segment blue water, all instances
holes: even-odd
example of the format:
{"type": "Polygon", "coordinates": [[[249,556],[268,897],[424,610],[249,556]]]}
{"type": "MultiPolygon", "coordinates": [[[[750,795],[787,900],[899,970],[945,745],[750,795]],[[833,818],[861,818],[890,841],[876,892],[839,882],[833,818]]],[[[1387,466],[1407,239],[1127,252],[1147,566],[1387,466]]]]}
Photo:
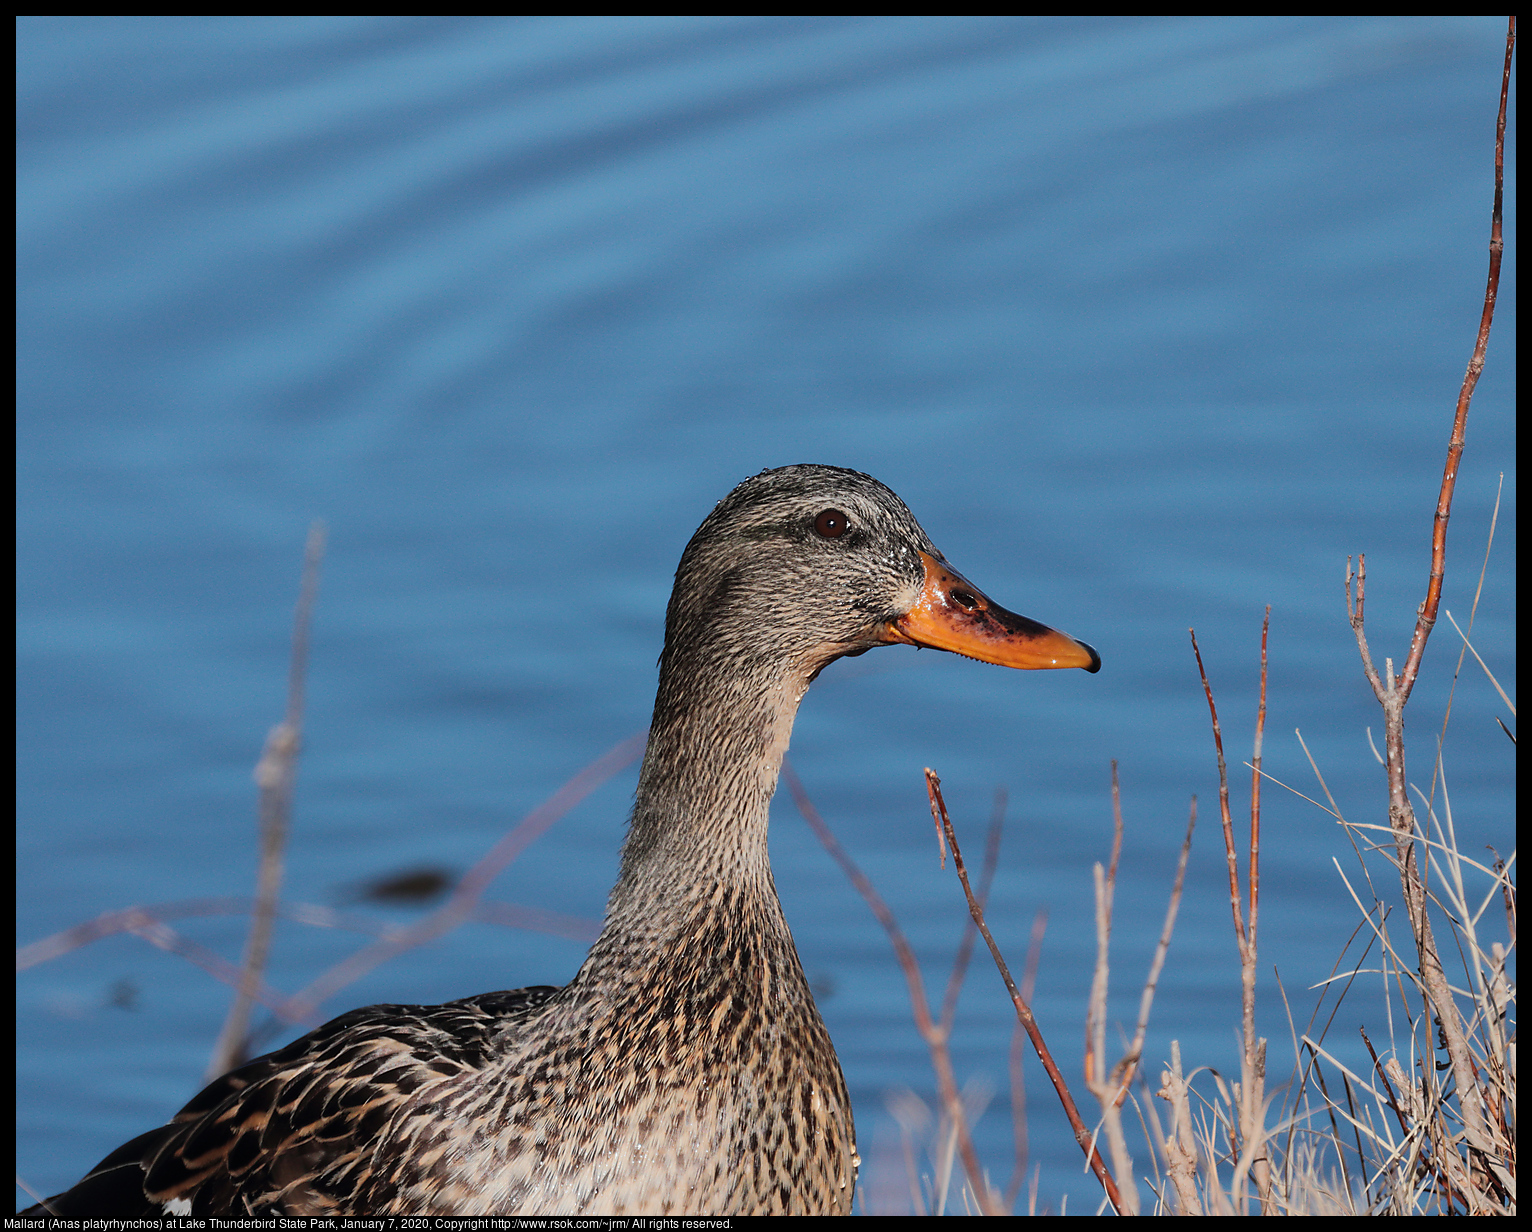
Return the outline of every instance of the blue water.
{"type": "MultiPolygon", "coordinates": [[[[1349,817],[1383,821],[1383,779],[1366,740],[1381,727],[1342,610],[1344,559],[1365,550],[1374,651],[1401,659],[1427,574],[1430,525],[1452,410],[1483,300],[1503,18],[708,18],[24,17],[19,24],[18,933],[24,943],[128,905],[251,891],[254,761],[284,704],[290,620],[306,526],[329,525],[286,896],[330,905],[359,881],[423,863],[465,870],[520,816],[648,719],[669,580],[682,546],[716,499],[761,467],[816,460],[872,472],[901,494],[948,557],[999,602],[1096,644],[1103,672],[1022,674],[899,647],[832,666],[806,699],[790,755],[821,811],[897,913],[939,990],[965,917],[957,883],[936,866],[920,768],[936,767],[975,862],[996,785],[1010,790],[1010,823],[989,919],[1017,967],[1036,911],[1050,910],[1035,1005],[1068,1077],[1076,1079],[1093,948],[1090,864],[1109,852],[1109,761],[1120,761],[1128,829],[1116,904],[1113,1015],[1130,1029],[1193,792],[1203,819],[1147,1048],[1152,1082],[1174,1037],[1188,1062],[1237,1073],[1238,984],[1207,717],[1185,630],[1197,627],[1244,799],[1263,605],[1273,605],[1266,770],[1313,795],[1299,727],[1349,817]]],[[[183,959],[120,935],[25,971],[18,981],[18,1172],[49,1193],[193,1095],[229,999],[226,988],[183,959]]],[[[897,1206],[906,1190],[888,1092],[935,1090],[903,982],[880,929],[782,793],[772,834],[776,881],[854,1093],[869,1209],[897,1206]]],[[[1262,1019],[1278,1084],[1292,1057],[1274,966],[1302,1021],[1358,919],[1332,861],[1355,873],[1350,843],[1325,813],[1268,784],[1262,847],[1262,1019]]],[[[1444,605],[1463,623],[1472,605],[1500,473],[1507,484],[1473,641],[1514,697],[1514,126],[1507,143],[1506,269],[1454,505],[1444,605]]],[[[324,1007],[448,998],[573,975],[579,940],[473,925],[373,972],[324,1007]]],[[[591,796],[499,878],[491,898],[599,919],[634,779],[630,771],[591,796]]],[[[1506,710],[1471,659],[1454,696],[1444,764],[1463,849],[1514,848],[1511,748],[1493,721],[1506,710]]],[[[1013,1017],[992,969],[976,959],[955,1034],[957,1072],[1001,1091],[976,1131],[986,1166],[1003,1182],[1012,1163],[1005,1056],[1013,1017]]],[[[1027,1075],[1039,1204],[1089,1212],[1099,1197],[1035,1067],[1027,1075]]],[[[1443,619],[1410,706],[1411,777],[1427,781],[1459,646],[1443,619]]],[[[279,930],[270,981],[293,992],[361,943],[358,935],[291,924],[279,930]]],[[[1336,1025],[1337,1048],[1385,1019],[1375,982],[1358,985],[1336,1025]]],[[[243,919],[172,920],[189,939],[236,959],[243,919]]]]}

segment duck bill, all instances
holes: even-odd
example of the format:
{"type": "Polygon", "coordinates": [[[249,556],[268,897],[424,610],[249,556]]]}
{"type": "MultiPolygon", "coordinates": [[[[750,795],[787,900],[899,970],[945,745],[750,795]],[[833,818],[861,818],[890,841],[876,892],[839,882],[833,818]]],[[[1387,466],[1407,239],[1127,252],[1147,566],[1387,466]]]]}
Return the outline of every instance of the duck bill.
{"type": "Polygon", "coordinates": [[[1100,669],[1100,657],[1093,648],[1049,627],[1000,607],[944,562],[921,551],[925,574],[918,600],[909,611],[886,624],[881,640],[949,651],[992,664],[1023,669],[1081,668],[1093,673],[1100,669]]]}

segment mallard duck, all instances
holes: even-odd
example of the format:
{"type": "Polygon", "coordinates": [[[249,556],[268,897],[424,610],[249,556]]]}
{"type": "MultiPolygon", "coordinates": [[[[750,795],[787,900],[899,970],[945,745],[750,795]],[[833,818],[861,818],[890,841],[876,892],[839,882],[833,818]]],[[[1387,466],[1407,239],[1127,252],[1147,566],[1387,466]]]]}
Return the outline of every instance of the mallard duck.
{"type": "Polygon", "coordinates": [[[30,1213],[122,1217],[163,1215],[844,1214],[851,1211],[858,1165],[849,1093],[775,893],[767,851],[768,810],[801,697],[830,661],[894,642],[938,648],[1007,667],[1099,669],[1093,648],[996,605],[951,567],[895,493],[864,473],[816,464],[767,470],[741,483],[711,512],[684,550],[669,603],[653,719],[621,862],[599,938],[569,985],[487,993],[438,1006],[379,1005],[355,1010],[213,1082],[170,1121],[115,1150],[74,1187],[30,1213]]]}

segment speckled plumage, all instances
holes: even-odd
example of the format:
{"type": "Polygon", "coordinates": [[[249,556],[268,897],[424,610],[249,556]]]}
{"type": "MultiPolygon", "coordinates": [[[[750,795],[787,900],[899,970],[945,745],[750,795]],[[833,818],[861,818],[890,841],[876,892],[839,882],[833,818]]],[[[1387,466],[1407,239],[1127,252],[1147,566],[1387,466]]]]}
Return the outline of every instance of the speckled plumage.
{"type": "Polygon", "coordinates": [[[61,1214],[123,1217],[146,1214],[850,1214],[858,1166],[850,1102],[835,1051],[814,1003],[773,885],[767,852],[767,815],[799,700],[826,663],[894,639],[887,631],[921,594],[924,553],[942,559],[899,498],[873,478],[833,467],[799,466],[764,472],[740,485],[712,511],[684,552],[669,606],[654,717],[619,875],[600,937],[569,986],[488,993],[439,1006],[375,1006],[354,1011],[212,1083],[168,1124],[126,1144],[50,1205],[61,1214]],[[831,537],[816,529],[816,514],[842,510],[850,529],[831,537]]]}

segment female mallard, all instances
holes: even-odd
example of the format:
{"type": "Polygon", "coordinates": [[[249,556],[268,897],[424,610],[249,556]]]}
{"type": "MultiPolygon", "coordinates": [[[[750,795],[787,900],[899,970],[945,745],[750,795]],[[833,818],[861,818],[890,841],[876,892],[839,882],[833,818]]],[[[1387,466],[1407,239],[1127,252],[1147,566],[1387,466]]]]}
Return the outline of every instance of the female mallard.
{"type": "Polygon", "coordinates": [[[571,984],[483,994],[439,1006],[374,1006],[356,1010],[214,1081],[169,1123],[122,1146],[48,1207],[60,1215],[789,1214],[850,1213],[858,1164],[848,1093],[775,893],[767,852],[768,811],[799,701],[830,661],[892,642],[939,648],[1013,668],[1100,667],[1092,648],[994,604],[948,565],[899,498],[869,475],[806,464],[764,472],[740,484],[709,515],[683,552],[670,602],[653,720],[618,878],[600,935],[571,984]]]}

